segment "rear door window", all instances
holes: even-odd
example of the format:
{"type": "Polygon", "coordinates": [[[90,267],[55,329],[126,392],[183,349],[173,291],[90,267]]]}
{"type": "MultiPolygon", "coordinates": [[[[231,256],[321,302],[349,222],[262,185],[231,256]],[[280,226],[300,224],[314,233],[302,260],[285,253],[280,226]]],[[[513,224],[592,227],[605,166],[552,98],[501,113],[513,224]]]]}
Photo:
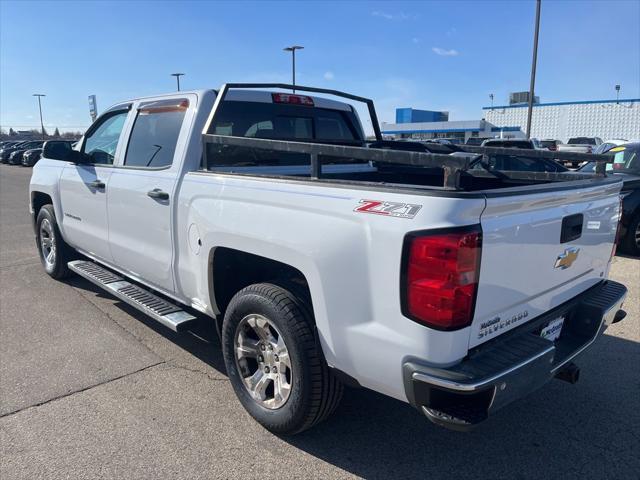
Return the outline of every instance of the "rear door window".
{"type": "Polygon", "coordinates": [[[162,168],[170,166],[173,161],[178,138],[189,102],[185,99],[172,99],[174,100],[159,101],[142,104],[139,108],[130,138],[125,158],[124,165],[129,167],[148,168],[162,168]]]}

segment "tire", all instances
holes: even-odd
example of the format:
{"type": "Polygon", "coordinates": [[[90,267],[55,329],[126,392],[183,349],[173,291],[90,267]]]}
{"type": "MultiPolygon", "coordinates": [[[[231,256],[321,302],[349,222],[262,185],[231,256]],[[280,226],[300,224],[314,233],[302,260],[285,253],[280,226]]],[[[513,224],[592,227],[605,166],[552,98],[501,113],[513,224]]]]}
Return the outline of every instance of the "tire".
{"type": "Polygon", "coordinates": [[[67,264],[72,258],[72,249],[64,241],[59,231],[53,207],[49,204],[43,206],[38,213],[36,221],[36,242],[40,258],[46,273],[54,279],[60,279],[64,278],[70,274],[67,264]]]}
{"type": "Polygon", "coordinates": [[[624,239],[623,238],[624,249],[626,252],[634,256],[640,256],[640,240],[637,235],[640,235],[640,214],[637,214],[631,221],[627,229],[626,235],[624,239]]]}
{"type": "Polygon", "coordinates": [[[222,327],[222,342],[224,359],[230,381],[241,404],[256,421],[273,433],[288,435],[299,433],[317,424],[329,416],[338,405],[343,393],[343,385],[328,368],[320,347],[307,305],[287,290],[274,284],[262,283],[245,287],[233,297],[226,311],[222,327]],[[258,385],[252,391],[249,385],[258,385]],[[241,350],[246,353],[237,354],[241,350]]]}

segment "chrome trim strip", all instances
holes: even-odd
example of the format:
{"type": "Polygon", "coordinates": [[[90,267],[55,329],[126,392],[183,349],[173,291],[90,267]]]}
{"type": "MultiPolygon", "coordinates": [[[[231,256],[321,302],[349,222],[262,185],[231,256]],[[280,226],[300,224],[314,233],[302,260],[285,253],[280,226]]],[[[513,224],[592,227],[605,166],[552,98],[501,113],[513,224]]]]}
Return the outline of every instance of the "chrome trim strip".
{"type": "Polygon", "coordinates": [[[533,356],[495,375],[477,382],[471,383],[464,383],[445,379],[420,372],[414,372],[411,379],[449,389],[466,392],[471,392],[479,390],[499,381],[502,378],[552,352],[555,350],[555,346],[553,344],[544,350],[533,356]]]}

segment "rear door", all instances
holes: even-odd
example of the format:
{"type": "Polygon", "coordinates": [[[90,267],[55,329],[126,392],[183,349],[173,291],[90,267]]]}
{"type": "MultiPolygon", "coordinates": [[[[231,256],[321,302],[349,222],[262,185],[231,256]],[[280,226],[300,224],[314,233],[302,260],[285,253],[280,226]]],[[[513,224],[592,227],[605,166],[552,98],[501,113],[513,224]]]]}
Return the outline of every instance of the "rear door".
{"type": "Polygon", "coordinates": [[[175,197],[176,182],[180,171],[181,163],[179,159],[187,139],[188,129],[184,121],[189,102],[186,98],[144,102],[137,106],[133,125],[120,167],[115,170],[110,180],[108,200],[109,242],[115,265],[127,271],[131,276],[138,278],[159,289],[169,292],[174,292],[172,209],[175,197]]]}
{"type": "Polygon", "coordinates": [[[597,186],[559,190],[533,194],[489,197],[480,221],[483,233],[481,265],[474,320],[471,329],[470,346],[472,347],[525,323],[559,305],[606,278],[616,232],[620,207],[619,196],[620,182],[611,183],[594,180],[597,186]]]}
{"type": "Polygon", "coordinates": [[[113,164],[120,154],[122,134],[129,110],[127,106],[106,113],[92,125],[85,136],[81,150],[93,158],[94,163],[89,165],[66,164],[61,175],[59,187],[63,217],[58,220],[62,225],[65,238],[70,244],[87,252],[107,262],[111,261],[111,254],[108,243],[107,212],[107,191],[113,168],[113,164]]]}

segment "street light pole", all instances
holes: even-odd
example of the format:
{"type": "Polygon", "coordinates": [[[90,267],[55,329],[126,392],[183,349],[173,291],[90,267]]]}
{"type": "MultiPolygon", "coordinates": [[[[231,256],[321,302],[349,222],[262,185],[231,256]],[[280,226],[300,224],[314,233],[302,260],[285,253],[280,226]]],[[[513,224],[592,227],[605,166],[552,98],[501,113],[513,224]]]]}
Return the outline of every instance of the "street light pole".
{"type": "Polygon", "coordinates": [[[177,81],[177,91],[180,91],[180,79],[179,81],[180,76],[186,75],[183,73],[172,73],[171,76],[175,76],[177,81]]]}
{"type": "Polygon", "coordinates": [[[536,0],[536,11],[535,28],[534,39],[533,54],[530,85],[528,106],[526,139],[529,139],[531,134],[532,111],[533,105],[535,85],[535,80],[537,59],[537,55],[539,31],[540,16],[541,0],[536,0]]]}
{"type": "Polygon", "coordinates": [[[34,94],[32,95],[38,98],[39,111],[41,126],[41,134],[43,141],[45,138],[45,132],[43,124],[43,120],[41,104],[41,97],[47,96],[44,94],[34,94]]]}
{"type": "Polygon", "coordinates": [[[489,95],[491,102],[491,109],[493,109],[494,101],[494,94],[492,93],[490,94],[489,95]]]}
{"type": "Polygon", "coordinates": [[[616,104],[619,104],[619,93],[621,88],[622,87],[618,84],[615,85],[616,95],[616,104]]]}
{"type": "Polygon", "coordinates": [[[304,47],[303,46],[293,45],[294,46],[287,47],[282,50],[284,51],[288,51],[292,53],[292,77],[293,93],[295,93],[295,84],[296,86],[295,79],[296,72],[295,63],[295,51],[298,50],[304,49],[304,47]]]}

